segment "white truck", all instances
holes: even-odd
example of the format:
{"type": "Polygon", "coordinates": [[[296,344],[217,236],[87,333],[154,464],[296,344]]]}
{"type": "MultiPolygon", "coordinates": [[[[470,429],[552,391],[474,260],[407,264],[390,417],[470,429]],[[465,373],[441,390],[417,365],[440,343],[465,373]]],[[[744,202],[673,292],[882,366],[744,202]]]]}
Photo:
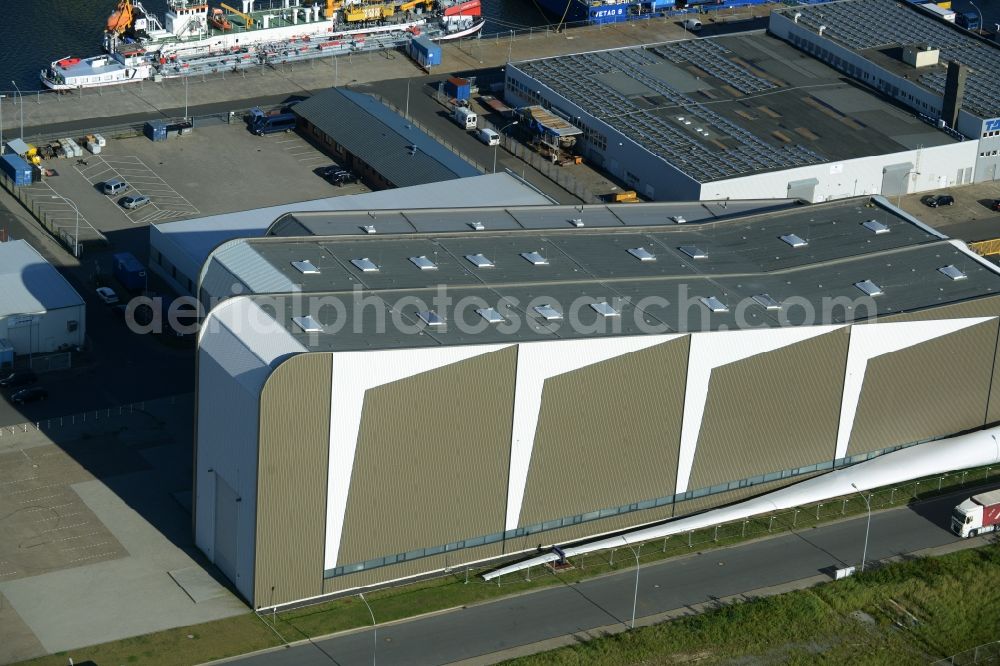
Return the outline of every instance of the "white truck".
{"type": "Polygon", "coordinates": [[[952,513],[951,527],[953,532],[963,538],[973,537],[996,530],[1000,524],[1000,489],[975,495],[956,506],[952,513]]]}
{"type": "Polygon", "coordinates": [[[452,118],[459,126],[466,130],[476,130],[478,121],[477,114],[470,108],[463,106],[456,106],[453,110],[452,118]]]}

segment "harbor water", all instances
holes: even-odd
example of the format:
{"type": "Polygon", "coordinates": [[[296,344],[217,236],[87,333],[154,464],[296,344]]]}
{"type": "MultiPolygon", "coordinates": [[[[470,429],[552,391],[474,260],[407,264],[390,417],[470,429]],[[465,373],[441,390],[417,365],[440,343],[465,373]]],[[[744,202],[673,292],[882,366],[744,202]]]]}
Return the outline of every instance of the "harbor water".
{"type": "MultiPolygon", "coordinates": [[[[38,72],[52,61],[68,56],[85,57],[99,54],[103,26],[118,0],[65,0],[51,1],[29,0],[0,0],[5,13],[0,24],[0,95],[15,91],[12,81],[24,92],[41,89],[38,72]]],[[[549,21],[539,12],[532,0],[483,0],[482,7],[487,22],[483,32],[484,36],[516,29],[543,25],[549,21]]],[[[142,0],[143,7],[161,18],[166,8],[166,0],[142,0]]],[[[266,6],[267,0],[258,1],[258,7],[266,6]]],[[[219,6],[218,0],[210,0],[211,6],[219,6]]],[[[272,0],[278,7],[281,0],[272,0]]]]}

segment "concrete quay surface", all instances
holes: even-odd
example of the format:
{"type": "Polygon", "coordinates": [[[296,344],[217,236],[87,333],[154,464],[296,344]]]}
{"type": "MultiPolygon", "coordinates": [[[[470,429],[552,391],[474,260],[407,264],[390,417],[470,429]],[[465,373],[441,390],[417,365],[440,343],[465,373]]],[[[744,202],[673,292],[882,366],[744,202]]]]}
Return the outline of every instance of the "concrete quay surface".
{"type": "MultiPolygon", "coordinates": [[[[106,88],[88,89],[62,94],[23,91],[25,139],[76,129],[93,128],[162,117],[184,117],[186,107],[189,115],[225,112],[263,103],[278,103],[286,98],[333,86],[426,76],[425,72],[399,50],[364,53],[236,72],[221,72],[212,76],[169,79],[160,83],[144,82],[106,88]]],[[[509,60],[522,60],[691,37],[676,18],[659,18],[602,26],[591,26],[561,31],[537,29],[526,34],[492,36],[443,44],[443,65],[433,73],[462,72],[501,66],[509,60]]],[[[705,25],[699,37],[765,27],[771,4],[715,13],[702,19],[705,25]]],[[[10,138],[19,128],[8,123],[5,134],[10,138]]],[[[2,103],[10,110],[18,105],[10,97],[2,103]]]]}

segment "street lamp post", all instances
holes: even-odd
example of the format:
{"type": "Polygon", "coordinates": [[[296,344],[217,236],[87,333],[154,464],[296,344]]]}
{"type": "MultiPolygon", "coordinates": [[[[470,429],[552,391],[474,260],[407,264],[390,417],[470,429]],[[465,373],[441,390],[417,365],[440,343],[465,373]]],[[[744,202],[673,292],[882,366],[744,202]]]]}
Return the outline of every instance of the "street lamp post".
{"type": "Polygon", "coordinates": [[[970,0],[969,4],[976,10],[979,17],[979,26],[980,24],[979,30],[982,31],[983,29],[983,16],[980,10],[976,4],[970,0]]]}
{"type": "Polygon", "coordinates": [[[73,255],[75,258],[79,258],[79,234],[80,212],[75,202],[64,196],[60,195],[51,195],[51,198],[60,199],[66,202],[74,209],[76,217],[75,220],[75,227],[73,247],[73,255]]]}
{"type": "MultiPolygon", "coordinates": [[[[497,156],[500,145],[499,142],[494,148],[493,171],[491,172],[496,173],[497,156]]],[[[519,124],[519,121],[515,121],[501,128],[499,131],[501,141],[502,143],[503,134],[504,130],[512,126],[519,124]]]]}
{"type": "Polygon", "coordinates": [[[19,88],[14,80],[10,81],[14,86],[17,93],[19,99],[20,117],[20,137],[23,141],[23,96],[20,91],[19,88]]]}
{"type": "Polygon", "coordinates": [[[639,552],[630,545],[623,535],[622,538],[626,545],[632,552],[636,560],[636,573],[633,604],[632,617],[630,626],[630,630],[635,628],[635,622],[637,603],[637,599],[640,567],[639,552]]]}
{"type": "Polygon", "coordinates": [[[865,564],[867,557],[867,549],[869,533],[870,529],[871,513],[870,501],[866,495],[862,493],[855,483],[851,483],[851,485],[861,496],[865,503],[868,513],[864,545],[863,552],[863,556],[861,564],[861,572],[863,573],[865,569],[865,564]]]}
{"type": "Polygon", "coordinates": [[[921,173],[915,170],[911,170],[904,175],[904,180],[905,192],[899,193],[897,196],[897,208],[901,208],[901,198],[904,193],[908,194],[909,186],[909,179],[911,175],[921,175],[921,173]]]}
{"type": "Polygon", "coordinates": [[[372,609],[363,595],[363,592],[358,595],[365,604],[369,611],[373,624],[374,641],[373,646],[373,666],[376,666],[377,638],[377,627],[372,609]]]}

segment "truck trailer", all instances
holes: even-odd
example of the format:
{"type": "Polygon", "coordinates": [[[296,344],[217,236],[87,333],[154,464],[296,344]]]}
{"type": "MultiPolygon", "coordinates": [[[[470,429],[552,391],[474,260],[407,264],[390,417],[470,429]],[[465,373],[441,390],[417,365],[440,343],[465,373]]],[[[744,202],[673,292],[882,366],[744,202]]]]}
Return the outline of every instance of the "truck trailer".
{"type": "Polygon", "coordinates": [[[952,514],[951,526],[954,533],[963,538],[973,537],[996,530],[1000,524],[1000,489],[975,495],[956,506],[952,514]]]}

